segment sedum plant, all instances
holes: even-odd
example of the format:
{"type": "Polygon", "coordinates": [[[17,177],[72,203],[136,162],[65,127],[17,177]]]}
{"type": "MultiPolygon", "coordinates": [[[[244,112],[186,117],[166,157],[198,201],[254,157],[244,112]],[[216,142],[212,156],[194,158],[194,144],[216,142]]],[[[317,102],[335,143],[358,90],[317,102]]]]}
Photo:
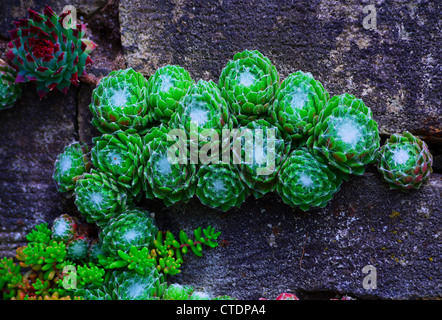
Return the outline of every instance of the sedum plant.
{"type": "Polygon", "coordinates": [[[196,165],[186,162],[180,164],[180,157],[175,164],[169,157],[168,150],[176,142],[168,141],[169,128],[160,124],[160,126],[152,128],[144,138],[144,149],[143,153],[145,164],[144,163],[143,188],[147,198],[151,199],[156,198],[162,199],[166,206],[169,206],[180,201],[188,202],[194,195],[196,165]]]}
{"type": "Polygon", "coordinates": [[[233,59],[229,61],[222,71],[218,83],[223,96],[230,105],[231,111],[237,118],[240,125],[246,125],[249,121],[257,119],[259,117],[266,117],[269,109],[279,85],[279,76],[275,67],[270,60],[257,50],[245,50],[234,55],[233,59]]]}
{"type": "Polygon", "coordinates": [[[12,68],[4,61],[0,58],[0,110],[5,109],[12,107],[21,94],[21,89],[20,85],[15,83],[17,72],[12,68]]]}
{"type": "Polygon", "coordinates": [[[433,159],[425,142],[408,132],[401,134],[393,134],[380,149],[378,155],[378,161],[377,166],[384,179],[389,185],[391,189],[419,189],[421,185],[429,180],[432,169],[432,163],[433,159]]]}
{"type": "Polygon", "coordinates": [[[125,210],[132,201],[130,197],[128,197],[124,190],[115,180],[111,178],[105,173],[99,172],[93,169],[90,173],[83,174],[77,182],[75,189],[75,202],[77,209],[81,212],[88,222],[93,223],[95,222],[98,226],[102,226],[108,222],[112,217],[117,215],[123,210],[125,210]]]}
{"type": "Polygon", "coordinates": [[[217,163],[219,164],[210,164],[201,166],[198,171],[196,176],[197,178],[196,196],[198,197],[202,204],[225,212],[234,207],[239,207],[246,199],[250,193],[249,189],[243,182],[236,171],[230,164],[217,163]]]}
{"type": "Polygon", "coordinates": [[[278,126],[285,139],[292,142],[294,146],[304,145],[309,136],[313,134],[314,128],[314,124],[329,98],[329,94],[324,88],[322,84],[318,81],[309,73],[305,73],[301,71],[298,71],[289,75],[281,84],[275,95],[274,103],[270,107],[269,113],[271,117],[272,123],[278,126]]]}
{"type": "Polygon", "coordinates": [[[340,177],[327,166],[318,160],[305,148],[301,148],[293,151],[289,156],[282,166],[279,175],[279,179],[276,190],[281,197],[283,201],[293,207],[298,207],[304,211],[308,210],[315,207],[325,207],[339,189],[342,181],[340,177]]]}
{"type": "Polygon", "coordinates": [[[111,134],[104,134],[93,139],[94,145],[91,151],[92,164],[102,172],[105,172],[115,180],[120,185],[122,189],[127,189],[131,196],[138,199],[141,198],[143,163],[142,159],[143,145],[142,137],[135,133],[131,134],[121,130],[111,134]]]}
{"type": "Polygon", "coordinates": [[[349,174],[362,175],[365,170],[365,166],[375,160],[376,152],[378,151],[380,140],[377,123],[372,117],[372,111],[367,107],[361,99],[358,99],[354,96],[346,93],[341,95],[332,97],[321,112],[314,129],[314,135],[309,137],[307,144],[312,153],[326,163],[340,170],[345,178],[349,174]]]}
{"type": "Polygon", "coordinates": [[[92,123],[101,133],[111,133],[120,130],[132,133],[136,132],[141,135],[145,134],[148,128],[149,122],[148,114],[149,110],[148,105],[148,92],[147,88],[148,82],[142,74],[133,70],[132,67],[128,69],[113,71],[107,76],[101,79],[98,85],[92,92],[92,100],[89,108],[93,116],[92,123]]]}
{"type": "Polygon", "coordinates": [[[75,187],[76,182],[80,177],[81,175],[90,171],[91,165],[90,161],[88,158],[89,149],[87,144],[82,144],[79,142],[74,142],[65,147],[62,153],[58,155],[54,165],[53,179],[55,182],[59,192],[66,193],[70,193],[75,187]]]}
{"type": "Polygon", "coordinates": [[[149,108],[150,106],[149,119],[153,121],[157,121],[168,122],[177,108],[180,100],[186,93],[188,89],[194,82],[187,70],[179,66],[173,65],[167,65],[156,70],[156,71],[149,79],[148,84],[149,108]]]}
{"type": "Polygon", "coordinates": [[[40,100],[50,91],[54,89],[66,93],[71,84],[78,86],[80,77],[86,74],[86,65],[93,63],[89,55],[96,46],[92,41],[85,39],[86,25],[82,24],[73,25],[70,12],[58,15],[47,5],[42,14],[29,9],[27,18],[14,22],[15,28],[10,33],[9,51],[7,55],[18,71],[15,83],[28,82],[35,83],[40,100]]]}

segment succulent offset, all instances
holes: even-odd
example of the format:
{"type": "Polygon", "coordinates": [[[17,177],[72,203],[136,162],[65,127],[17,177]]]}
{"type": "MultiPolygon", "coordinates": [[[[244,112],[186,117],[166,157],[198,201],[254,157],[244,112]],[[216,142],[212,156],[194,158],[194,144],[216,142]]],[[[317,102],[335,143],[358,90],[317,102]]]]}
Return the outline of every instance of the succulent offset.
{"type": "Polygon", "coordinates": [[[241,178],[255,196],[255,198],[259,198],[269,192],[274,191],[278,178],[279,169],[289,153],[290,149],[290,142],[283,139],[280,131],[277,126],[271,124],[263,119],[259,119],[250,122],[245,126],[241,127],[240,131],[244,137],[244,142],[241,141],[240,149],[238,151],[234,141],[232,146],[233,150],[232,160],[238,171],[241,178]]]}
{"type": "Polygon", "coordinates": [[[148,85],[149,116],[149,121],[157,121],[168,122],[177,108],[180,100],[186,93],[188,89],[194,82],[187,70],[179,66],[173,65],[167,65],[156,70],[156,72],[149,78],[148,85]]]}
{"type": "Polygon", "coordinates": [[[74,219],[70,216],[66,214],[62,214],[53,221],[53,225],[51,229],[52,235],[52,239],[59,241],[67,242],[73,239],[77,231],[77,224],[74,219]]]}
{"type": "Polygon", "coordinates": [[[348,177],[348,174],[363,175],[366,165],[374,161],[379,147],[380,140],[377,123],[372,117],[372,111],[367,107],[361,99],[358,99],[354,96],[346,93],[341,95],[332,97],[321,112],[314,129],[314,135],[309,137],[307,144],[311,152],[325,163],[329,164],[341,171],[344,177],[348,177]]]}
{"type": "Polygon", "coordinates": [[[59,192],[71,192],[75,187],[76,182],[81,175],[90,171],[91,163],[88,157],[89,148],[86,144],[82,144],[79,142],[74,142],[65,147],[62,153],[58,155],[54,165],[53,179],[57,186],[59,192]]]}
{"type": "Polygon", "coordinates": [[[125,189],[120,186],[115,180],[104,173],[92,169],[90,173],[83,174],[77,182],[75,189],[75,203],[78,209],[85,217],[88,222],[95,223],[99,226],[106,224],[110,219],[126,209],[131,202],[131,198],[127,196],[125,189]]]}
{"type": "Polygon", "coordinates": [[[20,85],[15,83],[17,72],[12,68],[4,61],[0,58],[0,110],[12,107],[21,94],[21,89],[20,85]]]}
{"type": "Polygon", "coordinates": [[[101,79],[98,85],[92,92],[92,100],[89,106],[93,116],[92,123],[97,129],[103,133],[111,133],[119,130],[126,131],[131,133],[136,132],[141,135],[146,133],[149,124],[148,111],[149,113],[148,102],[148,82],[142,74],[133,70],[132,68],[127,68],[129,69],[113,71],[107,76],[101,79]]]}
{"type": "Polygon", "coordinates": [[[139,248],[147,247],[151,246],[158,231],[154,219],[150,217],[150,213],[141,209],[133,208],[125,211],[113,218],[104,226],[99,235],[102,245],[102,249],[106,252],[112,254],[116,254],[118,250],[128,253],[132,246],[139,248]]]}
{"type": "Polygon", "coordinates": [[[175,153],[170,151],[173,145],[181,142],[168,141],[169,128],[165,126],[161,125],[151,129],[144,138],[144,150],[143,154],[145,159],[143,181],[143,188],[147,198],[159,198],[168,206],[180,201],[186,202],[192,198],[194,194],[196,165],[189,162],[187,158],[187,151],[183,154],[179,154],[181,146],[178,146],[175,153]],[[177,156],[174,159],[170,158],[171,152],[177,156]]]}
{"type": "Polygon", "coordinates": [[[50,91],[54,89],[66,93],[71,84],[78,86],[80,77],[86,74],[86,66],[92,63],[89,53],[97,46],[91,41],[85,38],[86,24],[73,24],[70,10],[58,15],[47,5],[42,15],[30,9],[28,11],[28,18],[15,21],[15,28],[9,32],[11,40],[7,46],[11,49],[6,55],[16,67],[18,72],[15,83],[28,82],[35,83],[38,95],[41,99],[50,91]]]}
{"type": "Polygon", "coordinates": [[[195,194],[204,205],[224,211],[227,211],[234,207],[239,207],[246,199],[250,192],[247,186],[244,184],[235,170],[231,165],[220,163],[218,164],[210,164],[201,166],[196,175],[198,180],[195,194]]]}
{"type": "Polygon", "coordinates": [[[378,159],[378,170],[389,185],[391,189],[409,189],[413,188],[418,189],[421,185],[429,180],[432,169],[433,158],[428,149],[427,144],[417,137],[408,132],[401,134],[393,134],[379,150],[378,159]]]}
{"type": "Polygon", "coordinates": [[[98,169],[112,177],[121,187],[127,189],[130,195],[138,199],[141,197],[143,165],[142,152],[143,154],[143,142],[141,137],[135,133],[131,134],[123,131],[117,131],[112,134],[104,134],[93,139],[94,145],[91,151],[91,157],[93,165],[98,169]]]}
{"type": "Polygon", "coordinates": [[[300,148],[292,152],[282,166],[279,173],[279,180],[276,188],[283,201],[293,207],[298,207],[304,211],[317,207],[325,207],[339,189],[342,181],[342,179],[326,165],[319,161],[305,148],[300,148]]]}
{"type": "Polygon", "coordinates": [[[269,108],[274,98],[276,92],[279,86],[279,76],[275,67],[270,60],[257,50],[245,50],[234,55],[233,59],[229,61],[222,71],[218,83],[223,96],[229,104],[232,113],[237,117],[238,121],[241,125],[245,125],[250,121],[262,117],[267,117],[269,108]]]}
{"type": "Polygon", "coordinates": [[[274,103],[270,107],[269,113],[271,117],[272,123],[278,126],[283,134],[284,138],[292,142],[296,147],[306,142],[309,136],[313,134],[314,124],[329,98],[329,94],[319,81],[315,80],[313,76],[309,73],[305,73],[301,71],[298,71],[289,75],[281,84],[275,95],[274,103]]]}

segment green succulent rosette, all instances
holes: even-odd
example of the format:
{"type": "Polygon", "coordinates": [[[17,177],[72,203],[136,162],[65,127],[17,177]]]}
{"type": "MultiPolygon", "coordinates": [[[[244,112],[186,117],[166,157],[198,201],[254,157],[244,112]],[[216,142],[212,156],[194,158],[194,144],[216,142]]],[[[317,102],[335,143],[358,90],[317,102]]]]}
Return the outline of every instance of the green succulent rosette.
{"type": "Polygon", "coordinates": [[[111,133],[120,130],[132,133],[136,132],[141,135],[145,134],[149,127],[147,81],[145,77],[140,73],[135,71],[131,68],[113,71],[109,75],[101,79],[97,87],[93,90],[91,102],[89,106],[91,112],[93,116],[92,123],[101,133],[111,133]]]}
{"type": "Polygon", "coordinates": [[[21,89],[20,85],[15,83],[17,72],[12,68],[8,66],[6,62],[0,59],[0,110],[5,109],[12,107],[21,94],[21,89]]]}
{"type": "Polygon", "coordinates": [[[75,188],[76,182],[81,175],[90,171],[91,163],[88,157],[89,149],[87,145],[79,142],[74,142],[66,146],[64,150],[57,158],[54,165],[53,180],[55,181],[58,191],[64,193],[72,191],[75,188]]]}
{"type": "Polygon", "coordinates": [[[309,137],[307,144],[311,152],[320,159],[338,169],[342,172],[344,178],[348,178],[348,174],[363,175],[366,165],[374,161],[379,147],[380,140],[377,123],[372,117],[372,110],[365,106],[363,101],[350,94],[345,93],[341,95],[332,97],[321,112],[314,129],[314,135],[309,137]]]}
{"type": "Polygon", "coordinates": [[[221,163],[204,165],[200,167],[197,173],[197,185],[195,193],[201,202],[202,204],[225,212],[234,207],[240,207],[250,193],[246,185],[243,183],[235,169],[229,164],[225,164],[221,163]]]}
{"type": "Polygon", "coordinates": [[[66,258],[70,260],[79,260],[87,258],[87,257],[89,250],[89,241],[86,237],[82,236],[76,236],[68,242],[66,246],[66,258]]]}
{"type": "Polygon", "coordinates": [[[86,74],[86,66],[92,63],[89,53],[97,47],[92,41],[83,38],[87,29],[85,24],[74,24],[71,13],[68,9],[58,16],[48,5],[41,14],[29,9],[27,18],[14,22],[16,28],[10,31],[11,42],[7,46],[11,49],[7,53],[8,59],[15,65],[18,72],[15,83],[30,82],[35,84],[40,99],[53,89],[66,93],[71,84],[78,86],[80,77],[86,74]]]}
{"type": "Polygon", "coordinates": [[[93,169],[90,173],[84,173],[77,182],[75,189],[75,203],[78,209],[90,224],[95,222],[99,226],[103,226],[113,217],[126,209],[131,202],[131,198],[128,198],[126,192],[115,180],[111,178],[105,173],[100,172],[93,169]]]}
{"type": "Polygon", "coordinates": [[[186,202],[193,197],[195,188],[195,180],[196,164],[190,163],[186,146],[186,141],[169,141],[168,136],[171,128],[161,125],[160,126],[152,128],[144,138],[144,147],[143,156],[144,160],[143,189],[148,199],[152,199],[157,198],[162,199],[165,204],[169,206],[180,201],[186,202]]]}
{"type": "Polygon", "coordinates": [[[158,299],[159,288],[164,281],[162,275],[161,277],[155,267],[149,268],[145,268],[143,275],[130,270],[114,271],[112,274],[106,287],[106,292],[101,292],[101,296],[106,297],[106,293],[110,296],[112,300],[147,300],[158,299]]]}
{"type": "Polygon", "coordinates": [[[189,300],[189,298],[193,291],[193,287],[192,286],[177,284],[178,283],[173,283],[166,288],[163,294],[162,300],[189,300]]]}
{"type": "Polygon", "coordinates": [[[141,196],[142,186],[143,160],[142,162],[143,144],[142,138],[138,134],[120,130],[112,134],[104,134],[93,139],[94,145],[91,151],[91,157],[94,167],[106,173],[114,179],[122,188],[126,188],[135,199],[140,199],[141,196]]]}
{"type": "Polygon", "coordinates": [[[323,109],[329,98],[329,94],[324,88],[322,84],[318,81],[309,73],[305,73],[300,70],[288,76],[281,84],[276,93],[274,102],[270,107],[269,114],[273,124],[277,125],[283,134],[284,139],[290,140],[296,146],[303,145],[307,140],[309,136],[313,134],[314,126],[321,110],[323,109]]]}
{"type": "Polygon", "coordinates": [[[119,250],[125,252],[129,252],[130,248],[133,246],[139,249],[151,246],[158,232],[154,219],[151,217],[149,212],[138,208],[132,208],[126,210],[119,215],[109,220],[109,221],[102,229],[99,235],[100,240],[102,244],[102,250],[110,254],[117,255],[119,250]]]}
{"type": "MultiPolygon", "coordinates": [[[[198,83],[191,85],[185,95],[180,101],[178,106],[169,123],[170,127],[174,128],[183,129],[186,134],[188,142],[196,144],[198,150],[208,143],[215,143],[221,139],[222,135],[222,129],[231,129],[237,125],[236,118],[230,114],[227,102],[223,98],[217,85],[212,81],[199,80],[198,83]],[[198,138],[198,143],[195,142],[198,138]]],[[[219,143],[215,146],[219,147],[219,143]]]]}
{"type": "Polygon", "coordinates": [[[406,131],[402,134],[393,134],[380,149],[377,156],[378,160],[377,165],[380,172],[385,180],[389,185],[391,189],[403,189],[403,190],[415,188],[416,189],[420,188],[422,184],[428,181],[433,170],[432,167],[433,158],[426,143],[417,137],[406,131]]]}
{"type": "Polygon", "coordinates": [[[258,118],[267,117],[269,108],[273,101],[276,92],[279,86],[279,76],[275,67],[270,60],[257,50],[245,50],[234,55],[233,59],[229,61],[222,71],[218,83],[223,96],[229,104],[231,111],[236,117],[241,125],[245,125],[250,121],[256,120],[258,118]]]}
{"type": "Polygon", "coordinates": [[[274,191],[277,181],[278,173],[282,164],[290,152],[290,143],[283,139],[279,128],[263,119],[259,119],[254,121],[249,122],[246,126],[241,128],[241,136],[235,136],[232,145],[233,156],[232,161],[237,169],[242,180],[248,187],[256,198],[260,198],[266,193],[274,191]]]}
{"type": "Polygon", "coordinates": [[[65,243],[73,239],[76,233],[77,229],[77,225],[74,219],[70,216],[66,214],[62,214],[53,221],[53,225],[51,229],[52,235],[52,239],[59,242],[61,241],[65,243]]]}
{"type": "Polygon", "coordinates": [[[189,73],[189,72],[182,67],[175,65],[167,65],[156,70],[156,71],[149,79],[148,84],[149,104],[150,108],[149,115],[149,119],[156,121],[168,122],[177,108],[181,99],[186,93],[188,89],[194,82],[189,73]]]}
{"type": "Polygon", "coordinates": [[[335,193],[339,191],[342,180],[339,176],[326,165],[313,156],[306,148],[301,148],[293,151],[289,156],[282,166],[279,175],[279,180],[276,189],[284,202],[293,207],[299,207],[302,211],[307,211],[312,208],[317,207],[324,208],[332,198],[335,193]]]}

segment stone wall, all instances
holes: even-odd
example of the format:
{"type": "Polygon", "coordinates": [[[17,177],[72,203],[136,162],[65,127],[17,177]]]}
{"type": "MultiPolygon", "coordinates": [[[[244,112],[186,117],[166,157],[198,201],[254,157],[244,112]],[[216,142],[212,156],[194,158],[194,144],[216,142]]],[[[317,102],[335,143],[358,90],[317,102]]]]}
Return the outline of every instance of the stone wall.
{"type": "MultiPolygon", "coordinates": [[[[75,1],[81,19],[89,24],[89,37],[100,45],[92,54],[94,64],[89,72],[99,77],[119,68],[132,67],[148,76],[164,64],[178,64],[188,69],[194,79],[217,80],[223,67],[236,52],[246,49],[257,49],[270,58],[278,69],[281,79],[298,70],[312,73],[332,95],[348,92],[361,98],[372,110],[383,137],[406,130],[419,135],[428,142],[435,158],[435,171],[430,181],[420,189],[407,192],[389,190],[372,164],[365,174],[347,181],[326,208],[305,213],[283,204],[277,195],[271,194],[259,200],[249,199],[239,208],[223,214],[203,206],[196,200],[169,208],[156,201],[143,201],[140,205],[155,212],[158,225],[162,229],[190,231],[199,226],[210,224],[222,232],[222,246],[205,251],[203,259],[189,256],[180,274],[170,280],[195,286],[217,295],[226,294],[242,299],[273,298],[282,291],[293,292],[302,298],[327,298],[345,294],[358,298],[407,299],[440,297],[442,293],[440,222],[441,218],[440,193],[442,189],[441,161],[440,46],[440,6],[437,1],[315,1],[268,0],[172,1],[75,1]],[[377,8],[377,25],[375,30],[363,29],[363,6],[372,4],[377,8]],[[375,265],[377,273],[377,289],[365,290],[362,284],[365,275],[361,269],[367,265],[375,265]]],[[[91,117],[88,106],[94,85],[82,83],[79,88],[71,88],[66,95],[55,92],[40,102],[31,86],[25,87],[23,96],[13,108],[1,111],[0,142],[0,256],[11,256],[16,247],[24,243],[24,236],[35,224],[45,221],[49,223],[62,212],[80,216],[72,200],[57,192],[51,177],[55,158],[69,142],[80,139],[90,144],[97,132],[90,124],[91,117]]],[[[0,48],[4,50],[12,20],[24,17],[28,5],[40,11],[48,1],[18,1],[6,0],[0,15],[0,48]]],[[[61,11],[64,3],[53,4],[61,11]]]]}

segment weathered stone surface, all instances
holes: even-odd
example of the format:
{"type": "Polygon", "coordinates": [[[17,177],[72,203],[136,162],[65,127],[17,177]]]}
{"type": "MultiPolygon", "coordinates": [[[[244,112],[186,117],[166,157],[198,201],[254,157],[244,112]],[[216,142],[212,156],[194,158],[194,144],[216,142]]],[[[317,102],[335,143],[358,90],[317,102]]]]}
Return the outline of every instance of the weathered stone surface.
{"type": "Polygon", "coordinates": [[[0,146],[0,256],[11,256],[15,248],[26,240],[24,236],[38,223],[51,222],[57,216],[64,212],[73,213],[72,201],[56,190],[56,185],[52,179],[53,165],[57,155],[63,151],[65,145],[77,139],[76,133],[77,113],[77,89],[71,88],[66,95],[59,92],[48,95],[40,102],[35,90],[31,85],[26,85],[23,89],[23,95],[12,108],[1,111],[1,118],[0,135],[2,139],[0,146]]]}
{"type": "Polygon", "coordinates": [[[441,86],[441,58],[438,37],[441,31],[441,23],[439,18],[440,4],[436,1],[344,1],[329,0],[317,1],[293,1],[289,0],[259,1],[232,0],[228,1],[157,1],[120,0],[120,17],[122,44],[127,65],[150,76],[157,68],[167,64],[178,64],[186,68],[196,80],[200,78],[217,81],[222,69],[235,53],[247,49],[257,49],[270,58],[276,66],[282,79],[291,73],[300,70],[312,73],[334,95],[347,92],[363,99],[372,110],[382,133],[390,134],[408,131],[425,135],[440,136],[442,132],[441,123],[441,106],[439,90],[441,86]],[[376,5],[377,25],[375,30],[364,30],[362,23],[367,14],[362,12],[365,5],[376,5]]]}
{"type": "MultiPolygon", "coordinates": [[[[222,232],[220,248],[206,250],[202,259],[190,255],[180,274],[171,280],[185,284],[192,284],[216,295],[226,294],[242,299],[275,298],[280,292],[294,292],[300,297],[318,297],[320,293],[332,298],[334,293],[346,294],[356,298],[407,299],[442,296],[441,253],[441,213],[440,194],[442,190],[442,176],[436,173],[429,183],[419,190],[405,192],[389,190],[378,174],[370,172],[361,177],[355,177],[343,185],[340,191],[326,208],[306,213],[285,205],[277,195],[269,195],[258,201],[250,199],[240,208],[224,214],[203,207],[195,200],[188,204],[165,209],[155,208],[157,224],[163,229],[192,231],[195,227],[211,225],[222,232]],[[368,275],[361,270],[367,265],[375,266],[377,274],[377,289],[364,289],[363,280],[368,275]]],[[[152,204],[147,204],[146,208],[152,208],[152,204]]]]}

